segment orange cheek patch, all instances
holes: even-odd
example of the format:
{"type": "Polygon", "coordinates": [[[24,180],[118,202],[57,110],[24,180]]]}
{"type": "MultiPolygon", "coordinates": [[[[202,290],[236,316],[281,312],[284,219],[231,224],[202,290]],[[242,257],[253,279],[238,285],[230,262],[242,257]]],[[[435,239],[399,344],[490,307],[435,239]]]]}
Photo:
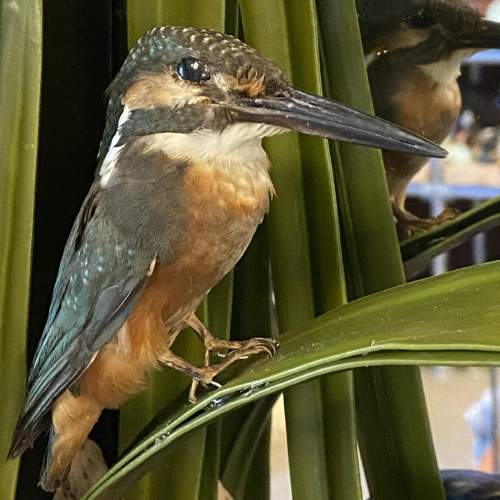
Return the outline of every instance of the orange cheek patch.
{"type": "Polygon", "coordinates": [[[247,81],[239,86],[239,90],[244,93],[251,97],[255,97],[265,94],[266,86],[264,82],[264,75],[259,78],[247,81]]]}
{"type": "Polygon", "coordinates": [[[146,74],[142,76],[131,86],[121,100],[129,109],[148,108],[163,106],[173,107],[206,99],[200,96],[200,89],[184,83],[180,80],[176,80],[167,72],[157,74],[146,74]]]}
{"type": "Polygon", "coordinates": [[[236,92],[247,95],[249,97],[257,97],[265,94],[266,88],[264,75],[260,76],[254,68],[252,68],[244,74],[240,74],[236,77],[231,75],[223,74],[215,75],[215,80],[218,87],[224,92],[236,92]]]}

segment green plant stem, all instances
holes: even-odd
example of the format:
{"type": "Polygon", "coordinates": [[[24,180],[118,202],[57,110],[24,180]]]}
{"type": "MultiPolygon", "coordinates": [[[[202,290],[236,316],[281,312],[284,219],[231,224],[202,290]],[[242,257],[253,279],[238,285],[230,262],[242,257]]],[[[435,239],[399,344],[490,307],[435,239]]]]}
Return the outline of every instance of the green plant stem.
{"type": "MultiPolygon", "coordinates": [[[[128,0],[128,33],[129,45],[133,45],[146,30],[158,25],[174,25],[200,27],[224,31],[226,16],[226,0],[128,0]]],[[[233,0],[227,1],[233,4],[233,0]]]]}
{"type": "MultiPolygon", "coordinates": [[[[272,271],[279,327],[283,331],[302,324],[314,316],[313,297],[304,201],[302,187],[300,146],[296,135],[287,135],[266,141],[266,148],[273,165],[272,176],[278,194],[272,205],[269,221],[272,271]]],[[[318,381],[295,387],[285,394],[285,408],[292,489],[296,498],[321,500],[328,498],[328,482],[325,457],[321,389],[318,381]],[[303,466],[304,459],[310,463],[307,472],[303,466]]],[[[240,2],[245,38],[255,48],[275,61],[288,75],[292,76],[291,58],[285,1],[270,2],[261,0],[244,0],[240,2]]]]}
{"type": "MultiPolygon", "coordinates": [[[[314,294],[315,314],[321,314],[337,306],[345,304],[347,300],[340,235],[340,230],[332,167],[327,141],[316,137],[300,135],[302,167],[314,294]]],[[[329,498],[333,500],[361,500],[361,493],[355,420],[353,381],[352,373],[328,375],[320,381],[323,405],[322,415],[329,487],[329,498]]],[[[292,0],[286,3],[289,32],[296,35],[289,38],[292,54],[292,72],[295,84],[306,91],[318,94],[322,93],[319,55],[317,18],[314,0],[292,0]]]]}
{"type": "Polygon", "coordinates": [[[253,469],[257,466],[258,471],[262,470],[262,464],[266,464],[266,468],[269,469],[269,461],[261,458],[269,458],[267,454],[262,456],[257,455],[259,451],[267,451],[267,447],[260,440],[267,441],[271,414],[271,410],[276,397],[267,397],[248,407],[250,411],[244,412],[245,418],[228,455],[225,460],[225,464],[221,477],[222,482],[235,499],[242,499],[248,495],[261,499],[260,492],[270,487],[258,478],[257,472],[253,469]],[[255,484],[248,480],[253,474],[257,475],[255,484]],[[265,450],[259,450],[262,444],[265,450]]]}
{"type": "MultiPolygon", "coordinates": [[[[373,498],[386,500],[406,498],[444,498],[433,447],[420,377],[417,368],[381,368],[356,371],[355,382],[360,442],[366,473],[373,498]],[[409,420],[402,411],[401,401],[414,412],[409,420]],[[410,443],[409,435],[414,436],[410,443]]],[[[404,275],[392,218],[381,155],[378,151],[342,144],[333,148],[333,154],[339,157],[335,170],[340,192],[347,252],[349,259],[351,292],[353,296],[360,296],[405,282],[404,275]]],[[[322,38],[329,93],[333,97],[373,113],[357,22],[354,0],[347,0],[334,6],[326,0],[318,0],[319,19],[322,23],[322,38]]]]}
{"type": "Polygon", "coordinates": [[[435,256],[451,250],[476,235],[500,225],[500,198],[496,197],[483,203],[460,215],[451,221],[442,224],[412,238],[401,242],[401,251],[407,279],[413,278],[426,267],[435,256]]]}
{"type": "Polygon", "coordinates": [[[261,460],[261,457],[270,457],[271,437],[271,422],[269,417],[265,426],[259,440],[250,469],[245,492],[244,500],[253,500],[257,498],[260,500],[268,500],[270,497],[270,465],[269,460],[261,460]]]}
{"type": "Polygon", "coordinates": [[[202,475],[200,483],[200,487],[198,493],[198,500],[218,500],[218,483],[220,474],[221,460],[221,434],[223,430],[222,421],[219,420],[208,426],[206,435],[205,448],[206,452],[204,458],[202,475]]]}
{"type": "MultiPolygon", "coordinates": [[[[266,411],[262,411],[263,403],[261,402],[246,407],[234,413],[223,421],[221,480],[234,499],[239,500],[248,495],[264,500],[266,499],[260,495],[269,490],[269,474],[261,474],[262,469],[269,468],[269,456],[267,447],[260,443],[258,436],[263,440],[267,439],[267,421],[275,400],[274,396],[265,402],[266,411]]],[[[243,340],[258,336],[271,337],[271,294],[267,224],[263,223],[258,229],[249,247],[235,269],[234,304],[231,332],[234,339],[243,340]]]]}
{"type": "MultiPolygon", "coordinates": [[[[221,438],[223,430],[223,421],[218,421],[208,427],[206,438],[201,486],[198,495],[198,500],[217,500],[218,496],[218,483],[221,471],[221,438]]],[[[207,324],[211,332],[219,338],[229,339],[230,335],[234,277],[233,272],[231,272],[215,287],[208,297],[206,302],[208,307],[208,319],[207,324]]]]}
{"type": "Polygon", "coordinates": [[[0,111],[3,125],[0,135],[0,226],[2,233],[0,242],[0,383],[2,398],[0,417],[3,431],[0,435],[0,498],[7,500],[15,498],[19,460],[5,460],[24,394],[22,388],[25,378],[26,356],[26,334],[28,315],[33,220],[38,134],[42,49],[42,2],[38,0],[1,2],[0,7],[0,111]]]}

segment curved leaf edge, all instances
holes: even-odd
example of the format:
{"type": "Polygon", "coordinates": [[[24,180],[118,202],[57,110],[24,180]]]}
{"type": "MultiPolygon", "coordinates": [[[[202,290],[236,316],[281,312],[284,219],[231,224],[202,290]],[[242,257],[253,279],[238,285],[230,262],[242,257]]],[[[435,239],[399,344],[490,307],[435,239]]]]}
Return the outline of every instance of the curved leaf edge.
{"type": "Polygon", "coordinates": [[[449,221],[419,235],[401,242],[400,246],[407,278],[413,277],[425,268],[431,259],[442,253],[449,251],[476,235],[500,225],[500,196],[487,201],[449,221]]]}
{"type": "Polygon", "coordinates": [[[113,492],[113,497],[145,473],[165,447],[188,431],[212,421],[219,416],[264,396],[324,374],[360,367],[389,365],[438,364],[479,364],[488,366],[500,363],[500,342],[496,342],[494,322],[485,313],[500,314],[495,301],[495,290],[499,285],[500,261],[476,266],[393,288],[352,302],[327,313],[306,324],[292,335],[283,334],[281,352],[276,358],[254,365],[241,375],[231,380],[221,389],[207,394],[194,405],[186,405],[166,418],[160,426],[125,456],[95,485],[86,498],[108,498],[108,492],[113,492]],[[465,307],[464,300],[470,302],[470,293],[474,294],[473,306],[479,317],[485,317],[487,332],[481,343],[476,342],[477,317],[473,316],[463,330],[443,325],[453,343],[442,341],[441,330],[442,312],[430,306],[437,300],[448,304],[444,318],[448,317],[449,311],[459,311],[465,307]],[[344,330],[361,318],[363,327],[372,333],[375,316],[382,326],[385,320],[376,315],[391,308],[395,310],[399,305],[403,308],[404,326],[397,319],[379,334],[362,335],[359,329],[349,333],[335,331],[341,321],[345,319],[344,330]],[[423,329],[429,325],[438,330],[422,338],[408,335],[403,326],[411,327],[419,318],[405,318],[407,302],[412,304],[412,297],[425,312],[430,307],[423,329]],[[391,335],[387,339],[387,328],[391,335]],[[347,343],[347,350],[341,345],[347,343]]]}
{"type": "Polygon", "coordinates": [[[83,498],[87,500],[100,500],[119,497],[137,480],[154,467],[155,461],[161,461],[170,452],[169,445],[189,432],[206,425],[226,414],[254,401],[289,387],[329,373],[371,366],[411,366],[415,365],[424,366],[444,365],[449,366],[478,366],[487,367],[500,365],[500,352],[482,351],[464,351],[458,350],[453,352],[447,351],[426,351],[406,352],[390,351],[352,358],[336,362],[320,365],[306,371],[297,373],[276,383],[255,383],[247,382],[228,386],[209,394],[195,404],[182,408],[137,447],[125,456],[106,473],[83,498]]]}

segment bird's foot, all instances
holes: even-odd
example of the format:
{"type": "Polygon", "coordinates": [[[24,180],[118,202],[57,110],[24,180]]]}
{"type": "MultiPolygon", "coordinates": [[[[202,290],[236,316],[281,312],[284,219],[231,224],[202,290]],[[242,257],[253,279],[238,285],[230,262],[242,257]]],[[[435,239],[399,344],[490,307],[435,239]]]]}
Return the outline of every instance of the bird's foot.
{"type": "Polygon", "coordinates": [[[256,337],[243,341],[236,341],[221,339],[214,336],[193,313],[186,322],[199,336],[203,341],[205,349],[205,366],[210,366],[210,354],[215,353],[221,357],[225,358],[229,355],[218,351],[224,351],[239,352],[245,349],[250,349],[257,348],[259,352],[266,352],[271,358],[276,353],[277,343],[274,339],[256,337]]]}
{"type": "Polygon", "coordinates": [[[393,205],[393,211],[397,226],[398,235],[400,240],[408,238],[451,220],[461,213],[457,210],[452,208],[447,208],[436,217],[424,218],[420,218],[405,210],[393,205]]]}
{"type": "Polygon", "coordinates": [[[461,212],[457,209],[449,207],[446,207],[440,214],[434,218],[439,224],[455,219],[461,212]]]}
{"type": "Polygon", "coordinates": [[[221,362],[210,365],[206,365],[202,368],[196,368],[192,373],[192,382],[189,394],[189,401],[193,403],[196,402],[196,390],[200,382],[203,386],[213,385],[221,386],[213,379],[219,374],[235,362],[242,359],[246,359],[254,354],[264,353],[271,357],[275,355],[278,344],[271,339],[265,338],[252,338],[246,341],[228,341],[220,340],[215,337],[211,336],[208,342],[208,348],[205,341],[205,346],[208,352],[220,349],[230,349],[221,362]]]}
{"type": "Polygon", "coordinates": [[[189,394],[189,402],[196,402],[196,389],[200,383],[205,387],[211,385],[219,388],[222,386],[213,379],[235,362],[241,359],[245,359],[255,354],[264,353],[271,357],[275,354],[278,344],[271,339],[265,338],[252,338],[246,341],[228,341],[220,340],[210,335],[206,337],[202,337],[208,346],[208,353],[212,350],[223,349],[230,350],[221,362],[214,364],[209,364],[209,357],[205,356],[205,366],[199,367],[193,365],[168,349],[157,359],[162,363],[167,366],[183,372],[192,378],[192,382],[189,394]]]}

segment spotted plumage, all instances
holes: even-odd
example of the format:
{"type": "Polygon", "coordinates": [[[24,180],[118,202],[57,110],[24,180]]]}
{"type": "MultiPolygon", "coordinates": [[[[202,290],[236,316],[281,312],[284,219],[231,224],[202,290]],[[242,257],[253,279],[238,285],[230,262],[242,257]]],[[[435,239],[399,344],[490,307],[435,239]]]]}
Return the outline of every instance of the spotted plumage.
{"type": "Polygon", "coordinates": [[[373,146],[381,146],[421,154],[443,156],[442,148],[390,124],[334,102],[299,91],[287,83],[280,69],[236,38],[209,30],[178,27],[161,27],[148,32],[132,50],[108,91],[107,119],[99,151],[96,176],[73,227],[63,255],[46,324],[29,377],[27,398],[13,438],[10,457],[23,453],[46,428],[50,431],[47,459],[41,479],[42,488],[53,490],[67,478],[83,476],[70,468],[72,463],[81,464],[79,453],[103,408],[116,408],[145,386],[148,372],[166,366],[179,370],[193,378],[189,399],[195,400],[197,385],[218,385],[214,377],[237,360],[261,353],[273,355],[277,345],[270,339],[254,338],[244,342],[218,340],[212,335],[193,313],[208,292],[237,263],[269,207],[274,190],[269,174],[269,161],[260,139],[290,129],[373,146]],[[184,327],[191,326],[205,345],[205,365],[196,367],[173,353],[172,346],[184,327]],[[210,352],[225,351],[223,360],[211,365],[210,352]]]}

